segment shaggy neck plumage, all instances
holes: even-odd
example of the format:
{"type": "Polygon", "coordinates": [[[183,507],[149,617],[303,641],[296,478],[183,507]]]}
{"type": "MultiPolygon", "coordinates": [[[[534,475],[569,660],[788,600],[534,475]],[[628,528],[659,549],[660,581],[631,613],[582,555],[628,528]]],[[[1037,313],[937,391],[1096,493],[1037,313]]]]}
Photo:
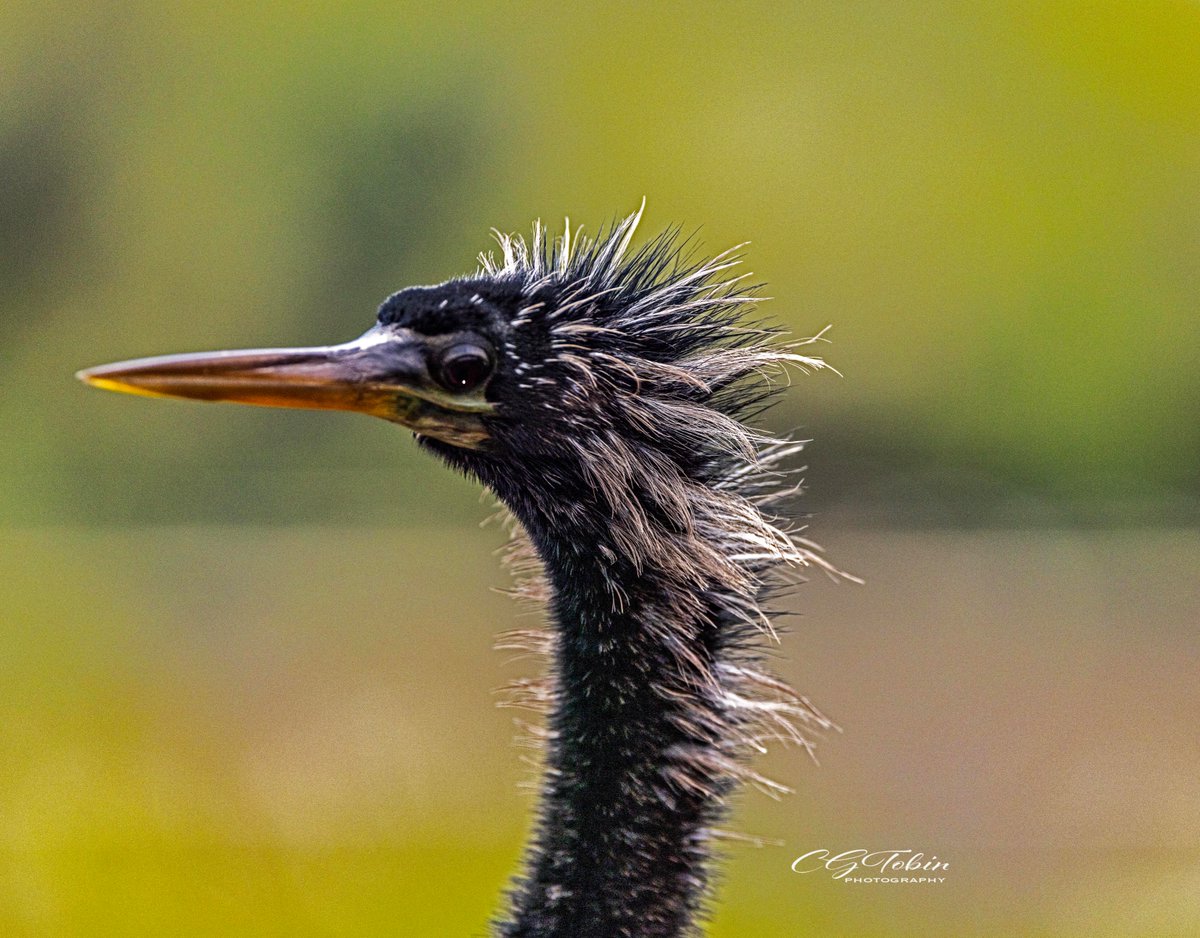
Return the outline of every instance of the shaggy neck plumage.
{"type": "Polygon", "coordinates": [[[770,573],[779,565],[822,561],[774,527],[759,508],[788,492],[771,468],[797,447],[778,445],[761,449],[754,462],[731,454],[711,465],[708,478],[683,485],[680,468],[652,450],[634,467],[628,488],[603,490],[588,479],[587,467],[557,460],[528,473],[476,456],[466,465],[459,455],[435,446],[444,456],[473,472],[501,499],[517,521],[510,561],[534,577],[523,586],[524,595],[549,601],[552,628],[507,634],[500,646],[542,652],[550,662],[545,680],[517,682],[517,704],[545,710],[544,773],[535,831],[522,875],[512,890],[510,916],[495,926],[503,938],[670,938],[695,934],[706,893],[714,827],[726,814],[726,796],[744,780],[771,791],[786,790],[748,769],[745,759],[773,738],[807,744],[798,727],[830,725],[803,698],[761,668],[759,644],[768,625],[759,605],[770,587],[770,573]],[[653,492],[684,487],[689,496],[673,513],[655,505],[653,492]]]}
{"type": "MultiPolygon", "coordinates": [[[[702,601],[684,621],[670,598],[696,593],[695,584],[678,582],[672,573],[650,566],[638,570],[617,553],[620,538],[595,525],[576,531],[564,518],[520,515],[544,565],[554,622],[546,768],[537,829],[525,876],[514,891],[512,919],[500,927],[501,935],[525,938],[581,936],[675,936],[687,934],[706,884],[710,826],[722,815],[721,797],[729,786],[696,763],[700,754],[719,752],[722,715],[712,677],[720,651],[719,612],[702,601]]],[[[605,517],[605,511],[594,506],[580,515],[605,517]]]]}

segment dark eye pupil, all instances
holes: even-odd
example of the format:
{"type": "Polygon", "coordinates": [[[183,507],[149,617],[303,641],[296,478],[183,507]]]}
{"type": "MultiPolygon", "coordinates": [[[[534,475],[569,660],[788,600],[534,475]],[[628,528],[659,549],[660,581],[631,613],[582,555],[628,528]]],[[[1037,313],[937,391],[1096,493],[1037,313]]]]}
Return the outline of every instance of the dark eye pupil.
{"type": "Polygon", "coordinates": [[[479,385],[489,375],[491,364],[488,355],[481,349],[472,346],[452,348],[446,353],[442,361],[441,368],[443,380],[448,387],[458,390],[469,390],[479,385]]]}

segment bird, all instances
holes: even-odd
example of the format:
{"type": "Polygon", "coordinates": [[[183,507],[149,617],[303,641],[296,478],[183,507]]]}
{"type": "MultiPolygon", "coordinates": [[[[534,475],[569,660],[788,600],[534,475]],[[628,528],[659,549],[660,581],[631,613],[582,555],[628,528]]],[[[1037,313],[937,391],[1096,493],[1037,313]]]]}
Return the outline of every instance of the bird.
{"type": "Polygon", "coordinates": [[[633,247],[645,205],[590,236],[567,221],[561,237],[536,222],[530,239],[493,230],[499,248],[480,254],[475,272],[439,284],[404,288],[383,300],[373,325],[357,339],[333,346],[208,352],[137,359],[80,371],[78,377],[96,387],[148,396],[365,413],[409,428],[420,446],[490,490],[513,522],[508,557],[520,581],[514,592],[547,603],[546,626],[505,632],[496,644],[545,655],[545,674],[514,684],[515,703],[539,707],[542,775],[530,842],[490,929],[497,938],[674,938],[700,935],[713,910],[712,883],[734,792],[747,784],[775,794],[789,789],[755,770],[750,759],[775,740],[807,747],[834,723],[766,666],[778,638],[773,598],[812,567],[840,575],[789,512],[799,470],[788,467],[805,443],[763,430],[760,417],[788,386],[781,374],[831,368],[806,348],[825,334],[794,342],[756,312],[761,298],[738,270],[745,244],[709,257],[676,225],[633,247]]]}

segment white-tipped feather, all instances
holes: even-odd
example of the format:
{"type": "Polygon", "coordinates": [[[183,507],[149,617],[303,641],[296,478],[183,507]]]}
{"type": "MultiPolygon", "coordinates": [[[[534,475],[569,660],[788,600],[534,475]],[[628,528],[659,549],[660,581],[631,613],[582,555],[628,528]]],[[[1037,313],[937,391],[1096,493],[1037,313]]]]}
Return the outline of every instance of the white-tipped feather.
{"type": "MultiPolygon", "coordinates": [[[[780,372],[833,369],[822,359],[799,350],[825,339],[828,327],[804,340],[780,344],[774,331],[746,324],[745,317],[761,297],[741,287],[749,275],[729,276],[740,261],[741,244],[695,265],[653,245],[631,254],[631,244],[646,205],[595,241],[566,224],[547,257],[541,224],[534,228],[532,251],[520,237],[497,235],[502,260],[481,256],[482,272],[518,282],[531,301],[522,307],[513,326],[541,325],[549,336],[553,363],[571,377],[565,387],[548,378],[533,379],[559,391],[545,406],[580,431],[570,439],[590,491],[611,518],[611,549],[638,573],[666,583],[654,608],[633,608],[626,582],[608,579],[610,610],[642,617],[647,631],[675,658],[675,673],[661,674],[659,691],[681,705],[677,717],[699,736],[713,735],[716,745],[679,746],[662,767],[660,798],[670,800],[683,791],[717,792],[729,782],[746,782],[776,797],[787,789],[746,768],[744,758],[778,739],[812,750],[806,732],[837,728],[782,682],[761,670],[749,639],[734,643],[735,656],[710,666],[696,650],[692,636],[707,617],[718,615],[776,644],[778,635],[762,603],[780,571],[813,566],[835,577],[854,579],[832,567],[813,543],[790,532],[785,520],[764,513],[764,507],[797,492],[779,465],[800,451],[805,443],[771,437],[715,405],[711,396],[722,388],[768,386],[780,372]],[[693,451],[713,452],[722,462],[721,472],[700,483],[654,446],[659,438],[693,451]],[[698,333],[707,337],[694,351],[674,358],[640,352],[648,341],[685,342],[698,333]]],[[[542,690],[521,682],[511,690],[523,705],[552,703],[542,690]]],[[[528,570],[532,550],[520,545],[511,554],[528,570]]],[[[540,576],[535,587],[516,593],[546,595],[540,576]]]]}

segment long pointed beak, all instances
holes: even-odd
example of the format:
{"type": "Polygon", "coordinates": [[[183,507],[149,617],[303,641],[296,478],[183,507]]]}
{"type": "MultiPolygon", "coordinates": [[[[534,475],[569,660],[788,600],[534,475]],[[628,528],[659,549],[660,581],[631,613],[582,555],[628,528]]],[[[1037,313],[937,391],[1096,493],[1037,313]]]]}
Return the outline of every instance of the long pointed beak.
{"type": "Polygon", "coordinates": [[[355,411],[400,423],[417,431],[444,438],[451,436],[461,445],[475,445],[486,437],[477,418],[493,409],[482,396],[458,396],[442,390],[429,377],[421,341],[410,334],[384,331],[376,327],[351,343],[321,347],[222,351],[143,358],[78,371],[77,378],[99,388],[146,396],[225,402],[277,407],[355,411]]]}

